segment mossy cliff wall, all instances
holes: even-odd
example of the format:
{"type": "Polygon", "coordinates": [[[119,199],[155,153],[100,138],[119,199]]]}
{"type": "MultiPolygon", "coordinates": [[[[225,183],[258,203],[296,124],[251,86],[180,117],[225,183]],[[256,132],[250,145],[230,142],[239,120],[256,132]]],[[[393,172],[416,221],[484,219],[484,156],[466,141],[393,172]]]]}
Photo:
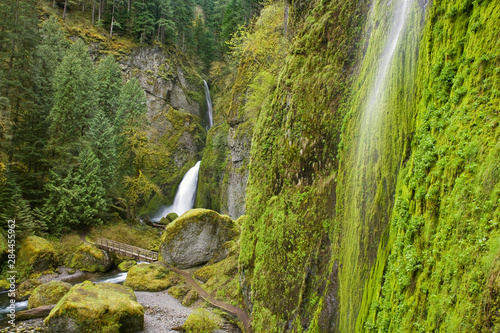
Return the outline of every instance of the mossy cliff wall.
{"type": "Polygon", "coordinates": [[[444,0],[429,3],[416,1],[410,2],[408,19],[389,67],[377,106],[380,112],[367,125],[365,113],[392,17],[400,1],[364,1],[292,3],[290,20],[293,36],[277,81],[259,115],[252,140],[250,172],[246,203],[247,219],[243,227],[240,258],[240,280],[248,307],[252,310],[254,330],[258,332],[340,332],[371,331],[375,332],[488,331],[500,328],[496,315],[499,306],[500,254],[500,200],[499,88],[500,84],[500,4],[494,1],[444,0]]]}

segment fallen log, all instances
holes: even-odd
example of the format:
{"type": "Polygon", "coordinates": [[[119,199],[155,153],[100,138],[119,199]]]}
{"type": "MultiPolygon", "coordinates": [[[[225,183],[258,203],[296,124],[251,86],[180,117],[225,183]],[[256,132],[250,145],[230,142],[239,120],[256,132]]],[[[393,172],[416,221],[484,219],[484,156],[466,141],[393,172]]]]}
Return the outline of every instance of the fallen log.
{"type": "Polygon", "coordinates": [[[48,316],[51,311],[55,306],[55,304],[51,304],[53,305],[49,305],[35,308],[23,311],[20,311],[16,313],[16,320],[20,320],[20,321],[32,319],[37,318],[44,318],[48,316]]]}

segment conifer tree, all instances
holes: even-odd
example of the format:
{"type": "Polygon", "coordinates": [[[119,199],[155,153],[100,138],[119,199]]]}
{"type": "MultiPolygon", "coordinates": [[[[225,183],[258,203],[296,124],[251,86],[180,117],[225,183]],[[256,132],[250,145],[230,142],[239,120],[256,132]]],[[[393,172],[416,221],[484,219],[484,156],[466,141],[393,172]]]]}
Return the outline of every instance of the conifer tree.
{"type": "Polygon", "coordinates": [[[47,224],[50,232],[57,233],[65,232],[72,229],[101,224],[102,218],[106,211],[105,190],[102,184],[99,174],[100,165],[99,161],[93,152],[89,149],[84,149],[79,155],[78,160],[79,164],[76,166],[64,177],[55,172],[51,171],[51,181],[45,186],[49,194],[42,209],[42,213],[47,224]]]}
{"type": "Polygon", "coordinates": [[[135,78],[131,78],[122,88],[119,98],[117,116],[116,122],[116,126],[118,130],[122,127],[129,118],[135,118],[142,114],[147,113],[147,102],[144,90],[141,88],[139,81],[135,78]]]}
{"type": "Polygon", "coordinates": [[[103,111],[110,121],[115,121],[119,95],[122,87],[122,78],[120,65],[116,61],[111,55],[104,58],[97,69],[96,75],[97,81],[97,97],[99,109],[103,111]]]}
{"type": "Polygon", "coordinates": [[[54,105],[50,113],[51,126],[50,127],[50,143],[53,156],[67,158],[71,156],[76,156],[80,150],[82,143],[82,139],[88,128],[90,119],[92,118],[97,108],[97,100],[95,92],[96,82],[94,68],[88,52],[87,48],[81,40],[77,40],[77,42],[70,47],[63,59],[61,65],[57,68],[54,79],[54,105]]]}
{"type": "Polygon", "coordinates": [[[24,165],[24,169],[29,172],[23,178],[24,192],[30,200],[40,199],[43,188],[43,179],[47,171],[47,166],[44,162],[44,155],[45,147],[48,141],[49,115],[53,105],[54,94],[53,81],[54,74],[64,55],[68,44],[61,27],[54,15],[41,24],[40,35],[40,43],[36,48],[33,55],[31,70],[33,83],[34,102],[32,107],[19,125],[19,130],[15,140],[16,150],[15,159],[24,165]]]}
{"type": "Polygon", "coordinates": [[[6,0],[0,2],[0,12],[2,16],[0,23],[0,151],[8,156],[7,166],[10,167],[13,161],[15,150],[14,142],[18,133],[19,125],[23,122],[28,110],[33,107],[33,84],[30,71],[32,54],[38,42],[37,23],[38,23],[34,1],[6,0]]]}
{"type": "Polygon", "coordinates": [[[90,121],[90,127],[87,136],[91,149],[100,162],[100,166],[98,174],[106,191],[107,197],[111,197],[116,188],[117,174],[117,153],[116,146],[115,131],[109,120],[101,111],[90,121]]]}

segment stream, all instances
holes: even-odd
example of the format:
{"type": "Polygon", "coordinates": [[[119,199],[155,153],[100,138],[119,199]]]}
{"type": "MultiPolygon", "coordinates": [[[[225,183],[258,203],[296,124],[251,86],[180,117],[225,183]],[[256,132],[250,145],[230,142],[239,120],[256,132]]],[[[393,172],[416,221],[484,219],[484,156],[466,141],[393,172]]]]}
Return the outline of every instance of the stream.
{"type": "MultiPolygon", "coordinates": [[[[75,274],[74,278],[65,279],[64,281],[69,283],[73,285],[81,283],[87,280],[96,283],[109,283],[122,284],[125,280],[127,276],[127,272],[122,272],[117,269],[114,269],[110,271],[105,273],[93,273],[83,272],[83,274],[75,274]]],[[[8,291],[2,291],[0,294],[0,327],[2,327],[5,319],[9,311],[10,299],[8,295],[8,291]]],[[[16,307],[16,312],[26,310],[28,307],[28,300],[24,301],[17,301],[15,305],[16,307]]],[[[146,263],[144,262],[137,262],[140,263],[146,263]]]]}

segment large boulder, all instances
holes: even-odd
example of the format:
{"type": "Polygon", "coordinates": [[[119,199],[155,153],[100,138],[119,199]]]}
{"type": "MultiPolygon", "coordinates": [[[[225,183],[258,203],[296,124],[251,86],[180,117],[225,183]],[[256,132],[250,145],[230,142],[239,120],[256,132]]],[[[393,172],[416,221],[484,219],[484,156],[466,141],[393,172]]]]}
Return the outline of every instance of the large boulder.
{"type": "Polygon", "coordinates": [[[69,292],[63,297],[45,320],[50,332],[78,333],[85,332],[117,332],[124,333],[142,331],[144,322],[144,310],[141,304],[137,302],[135,294],[130,288],[120,285],[108,283],[93,284],[86,280],[84,283],[73,286],[69,292]]]}
{"type": "Polygon", "coordinates": [[[58,303],[61,298],[71,289],[71,284],[61,281],[56,280],[39,286],[33,291],[28,300],[28,308],[30,309],[39,307],[58,303]]]}
{"type": "Polygon", "coordinates": [[[173,222],[167,226],[161,238],[160,251],[161,260],[167,263],[180,268],[188,268],[207,263],[217,255],[219,261],[225,258],[219,254],[228,252],[224,249],[224,244],[229,241],[237,239],[239,235],[239,228],[229,216],[221,215],[214,211],[205,209],[192,209],[182,215],[173,222]]]}
{"type": "Polygon", "coordinates": [[[17,301],[23,301],[28,299],[36,288],[41,285],[44,284],[40,281],[35,279],[29,279],[24,281],[18,286],[17,293],[16,297],[17,301]]]}
{"type": "Polygon", "coordinates": [[[140,264],[132,267],[128,272],[124,285],[129,287],[136,291],[149,291],[153,292],[158,291],[165,290],[173,286],[184,282],[184,278],[168,269],[160,264],[154,263],[156,264],[140,264]]]}
{"type": "Polygon", "coordinates": [[[85,243],[80,246],[73,255],[70,261],[70,267],[84,271],[91,272],[105,272],[109,270],[113,265],[113,260],[109,254],[109,253],[98,248],[94,245],[85,243]]]}
{"type": "Polygon", "coordinates": [[[42,272],[56,268],[58,265],[56,253],[54,246],[48,240],[35,236],[28,236],[22,241],[18,256],[18,262],[22,263],[36,272],[42,272]]]}

